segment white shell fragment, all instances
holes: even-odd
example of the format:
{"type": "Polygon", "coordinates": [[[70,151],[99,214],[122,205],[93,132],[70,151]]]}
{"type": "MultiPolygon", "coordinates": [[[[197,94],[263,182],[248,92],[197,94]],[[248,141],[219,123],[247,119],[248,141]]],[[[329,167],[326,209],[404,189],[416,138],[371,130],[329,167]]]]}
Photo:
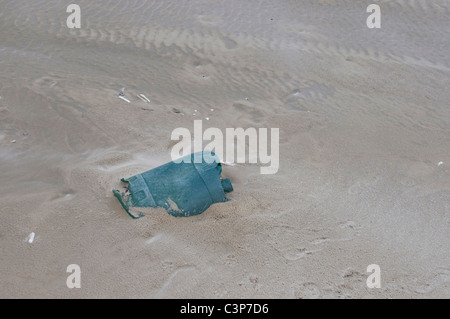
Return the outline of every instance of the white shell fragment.
{"type": "Polygon", "coordinates": [[[31,244],[32,243],[34,242],[35,237],[35,233],[33,232],[27,237],[26,241],[31,244]]]}
{"type": "Polygon", "coordinates": [[[139,94],[138,97],[145,102],[149,103],[151,102],[150,99],[149,99],[143,94],[139,94]]]}
{"type": "Polygon", "coordinates": [[[127,102],[127,103],[131,103],[129,102],[131,101],[122,96],[118,96],[119,98],[127,102]]]}

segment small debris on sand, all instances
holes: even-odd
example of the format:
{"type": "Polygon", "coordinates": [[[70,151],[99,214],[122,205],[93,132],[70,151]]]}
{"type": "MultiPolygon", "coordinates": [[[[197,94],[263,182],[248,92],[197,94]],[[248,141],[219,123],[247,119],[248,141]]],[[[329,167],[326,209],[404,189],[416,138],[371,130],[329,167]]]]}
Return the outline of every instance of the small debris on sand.
{"type": "Polygon", "coordinates": [[[125,95],[124,90],[125,92],[125,88],[122,88],[119,93],[118,97],[123,100],[127,102],[128,103],[130,103],[130,100],[129,100],[124,97],[125,95]]]}
{"type": "Polygon", "coordinates": [[[144,102],[147,103],[147,102],[144,98],[139,95],[137,95],[138,98],[144,102]]]}
{"type": "Polygon", "coordinates": [[[35,233],[33,232],[27,237],[26,241],[31,244],[32,243],[34,242],[35,237],[35,233]]]}
{"type": "Polygon", "coordinates": [[[145,102],[149,103],[151,102],[150,99],[148,99],[144,94],[140,94],[137,96],[145,102]]]}
{"type": "Polygon", "coordinates": [[[122,96],[118,96],[119,98],[127,102],[127,103],[131,103],[129,102],[131,101],[122,96]]]}

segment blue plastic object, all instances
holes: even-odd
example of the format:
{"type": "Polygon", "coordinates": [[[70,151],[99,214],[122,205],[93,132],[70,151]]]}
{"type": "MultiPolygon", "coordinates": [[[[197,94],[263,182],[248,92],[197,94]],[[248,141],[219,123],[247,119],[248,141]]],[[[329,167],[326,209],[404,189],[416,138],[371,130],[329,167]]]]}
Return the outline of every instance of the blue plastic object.
{"type": "Polygon", "coordinates": [[[177,217],[186,217],[200,214],[207,210],[212,204],[229,201],[225,194],[234,190],[230,180],[226,179],[221,180],[222,166],[218,157],[212,152],[205,151],[200,153],[191,154],[176,162],[171,162],[143,173],[131,177],[122,181],[129,184],[128,188],[129,194],[122,193],[117,190],[113,190],[113,192],[129,215],[136,219],[144,216],[140,213],[138,217],[130,213],[130,207],[164,207],[170,215],[177,217]]]}

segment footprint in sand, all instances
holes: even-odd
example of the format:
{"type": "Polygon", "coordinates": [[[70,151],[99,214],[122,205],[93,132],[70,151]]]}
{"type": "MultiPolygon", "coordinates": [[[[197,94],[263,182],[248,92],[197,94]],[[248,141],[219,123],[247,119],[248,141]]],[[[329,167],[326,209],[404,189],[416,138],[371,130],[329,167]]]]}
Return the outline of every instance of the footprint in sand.
{"type": "Polygon", "coordinates": [[[407,187],[411,187],[416,185],[417,184],[414,178],[409,177],[404,175],[402,175],[399,177],[399,181],[402,186],[407,187]]]}
{"type": "Polygon", "coordinates": [[[162,261],[161,264],[162,269],[167,272],[173,272],[173,271],[175,267],[174,263],[172,261],[166,260],[164,261],[162,261]]]}
{"type": "Polygon", "coordinates": [[[340,223],[337,225],[341,230],[336,227],[332,228],[336,230],[335,236],[331,236],[331,238],[327,236],[322,236],[319,238],[313,239],[310,244],[317,246],[328,243],[349,241],[354,239],[360,235],[360,229],[362,228],[355,223],[356,222],[350,221],[340,223]]]}
{"type": "Polygon", "coordinates": [[[353,185],[349,187],[348,192],[350,195],[354,195],[359,194],[365,190],[366,189],[374,185],[378,182],[380,178],[374,174],[369,174],[368,176],[363,179],[360,179],[356,181],[353,185]]]}
{"type": "Polygon", "coordinates": [[[59,79],[55,77],[48,76],[44,76],[44,77],[39,78],[33,82],[33,87],[34,87],[38,89],[50,89],[54,87],[58,82],[59,79]]]}
{"type": "Polygon", "coordinates": [[[236,263],[236,258],[234,254],[231,254],[227,255],[225,263],[227,265],[231,265],[236,263]]]}
{"type": "Polygon", "coordinates": [[[311,282],[307,282],[305,283],[297,284],[292,288],[293,290],[294,297],[297,299],[317,299],[321,298],[322,294],[322,293],[319,287],[315,284],[311,282]]]}
{"type": "Polygon", "coordinates": [[[354,195],[359,194],[361,193],[363,188],[360,181],[357,182],[348,188],[348,192],[350,195],[354,195]]]}
{"type": "Polygon", "coordinates": [[[284,97],[284,101],[285,109],[290,110],[305,112],[309,111],[303,103],[305,101],[310,99],[319,101],[324,100],[334,95],[334,90],[333,88],[317,82],[313,81],[299,88],[292,91],[284,97]]]}
{"type": "Polygon", "coordinates": [[[315,240],[310,243],[314,245],[319,245],[327,242],[332,241],[332,240],[326,237],[322,237],[320,238],[315,240]]]}
{"type": "Polygon", "coordinates": [[[357,225],[354,221],[349,221],[339,224],[339,226],[340,228],[348,231],[348,232],[351,236],[352,237],[358,236],[360,235],[360,231],[362,228],[362,227],[357,225]]]}
{"type": "Polygon", "coordinates": [[[364,292],[367,288],[366,279],[367,281],[367,275],[360,272],[351,268],[346,268],[341,276],[343,281],[343,283],[337,285],[334,290],[337,295],[345,297],[355,297],[353,296],[359,292],[357,291],[364,290],[364,292]]]}
{"type": "Polygon", "coordinates": [[[226,49],[231,50],[236,49],[238,45],[237,42],[228,37],[224,36],[222,36],[221,39],[222,40],[224,44],[226,49]]]}
{"type": "Polygon", "coordinates": [[[295,248],[282,252],[282,253],[284,257],[285,258],[290,261],[296,261],[301,259],[307,256],[312,254],[317,251],[310,251],[305,248],[295,248]]]}
{"type": "Polygon", "coordinates": [[[414,292],[421,294],[426,294],[432,292],[437,289],[441,287],[445,287],[450,281],[450,270],[448,269],[441,269],[443,270],[439,270],[437,274],[433,275],[425,284],[421,284],[414,288],[414,292]]]}
{"type": "Polygon", "coordinates": [[[198,20],[201,24],[208,25],[216,25],[220,23],[222,21],[220,17],[216,16],[206,15],[200,15],[198,16],[198,20]]]}
{"type": "Polygon", "coordinates": [[[343,280],[349,282],[365,282],[367,277],[366,274],[364,274],[352,268],[349,268],[345,269],[342,275],[343,280]]]}

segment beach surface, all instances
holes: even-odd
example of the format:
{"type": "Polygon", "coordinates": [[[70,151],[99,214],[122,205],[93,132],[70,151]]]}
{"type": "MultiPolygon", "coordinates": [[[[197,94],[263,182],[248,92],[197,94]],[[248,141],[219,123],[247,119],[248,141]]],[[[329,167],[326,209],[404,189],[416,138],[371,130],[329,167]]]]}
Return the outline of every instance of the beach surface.
{"type": "Polygon", "coordinates": [[[172,1],[80,0],[81,29],[68,29],[66,7],[74,1],[0,0],[0,298],[450,298],[450,16],[448,0],[377,1],[381,8],[381,28],[369,29],[366,24],[368,1],[326,0],[267,1],[239,0],[221,1],[172,1]],[[162,208],[137,209],[146,216],[136,221],[129,217],[111,191],[124,188],[119,181],[171,161],[171,132],[181,126],[193,131],[194,120],[203,120],[203,128],[280,128],[279,171],[271,175],[260,175],[261,164],[245,164],[223,167],[223,177],[230,178],[234,187],[228,202],[213,205],[202,215],[186,218],[173,218],[162,208]],[[67,288],[68,266],[74,264],[81,266],[81,289],[67,288]],[[374,264],[381,266],[381,288],[367,288],[368,266],[374,264]],[[130,103],[118,98],[121,87],[130,103]],[[151,103],[137,97],[143,93],[151,103]]]}

